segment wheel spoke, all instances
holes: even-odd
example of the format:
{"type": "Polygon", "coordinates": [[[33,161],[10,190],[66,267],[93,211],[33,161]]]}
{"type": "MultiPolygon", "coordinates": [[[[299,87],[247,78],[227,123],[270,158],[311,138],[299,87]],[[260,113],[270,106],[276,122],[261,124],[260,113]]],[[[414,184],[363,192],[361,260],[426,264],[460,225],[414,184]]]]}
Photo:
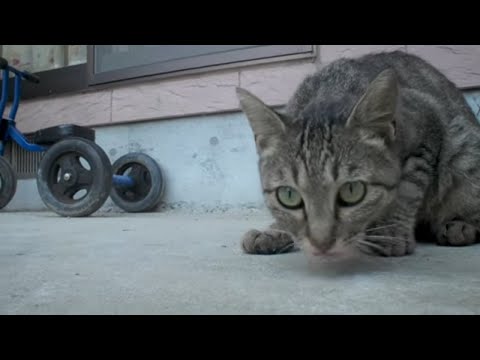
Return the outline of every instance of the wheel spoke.
{"type": "Polygon", "coordinates": [[[67,169],[76,169],[79,163],[77,158],[74,154],[70,153],[68,153],[58,158],[57,162],[62,170],[62,172],[66,170],[67,169]]]}
{"type": "Polygon", "coordinates": [[[135,179],[136,182],[142,178],[142,167],[139,165],[135,164],[133,165],[132,165],[130,173],[127,175],[129,176],[134,179],[135,179]]]}
{"type": "Polygon", "coordinates": [[[130,201],[137,201],[140,199],[145,197],[148,193],[150,188],[148,170],[143,165],[139,164],[132,164],[130,167],[130,171],[127,176],[131,177],[135,182],[135,186],[132,188],[125,189],[122,193],[125,198],[130,201]]]}
{"type": "Polygon", "coordinates": [[[55,196],[59,196],[60,197],[64,196],[66,192],[69,187],[66,183],[62,182],[60,182],[58,183],[52,184],[52,192],[55,196]]]}
{"type": "Polygon", "coordinates": [[[84,186],[86,185],[88,186],[92,184],[94,179],[93,174],[91,170],[86,170],[86,169],[82,167],[81,169],[77,169],[77,177],[78,175],[77,184],[80,185],[84,186]]]}
{"type": "Polygon", "coordinates": [[[71,186],[66,189],[65,195],[69,197],[70,199],[74,200],[74,198],[73,198],[76,193],[85,188],[85,187],[78,184],[73,185],[75,186],[71,186]]]}
{"type": "Polygon", "coordinates": [[[79,200],[78,199],[74,199],[75,194],[79,192],[81,190],[87,190],[88,192],[88,188],[89,187],[78,184],[74,184],[76,185],[69,187],[65,193],[66,196],[75,201],[79,200]]]}

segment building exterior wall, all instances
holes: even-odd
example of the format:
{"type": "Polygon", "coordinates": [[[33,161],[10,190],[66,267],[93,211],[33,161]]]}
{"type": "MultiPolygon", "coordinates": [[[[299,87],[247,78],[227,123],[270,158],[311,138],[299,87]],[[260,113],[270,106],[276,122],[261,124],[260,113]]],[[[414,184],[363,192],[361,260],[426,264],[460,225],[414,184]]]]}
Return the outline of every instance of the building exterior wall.
{"type": "Polygon", "coordinates": [[[198,74],[144,82],[133,85],[116,86],[104,90],[22,102],[18,115],[18,126],[23,131],[28,132],[49,126],[65,123],[93,126],[101,126],[148,120],[158,120],[235,111],[239,109],[235,91],[237,85],[250,90],[270,105],[283,105],[306,75],[340,57],[354,57],[373,52],[392,50],[402,50],[421,56],[436,66],[461,88],[466,89],[480,87],[480,45],[318,45],[317,56],[312,60],[294,60],[286,62],[249,66],[198,74]]]}
{"type": "MultiPolygon", "coordinates": [[[[257,166],[257,157],[252,132],[244,115],[238,112],[157,121],[122,124],[97,128],[97,142],[105,151],[112,162],[127,153],[137,151],[143,152],[153,157],[162,168],[166,183],[164,203],[168,207],[175,207],[207,209],[219,209],[244,207],[263,208],[263,200],[257,166]]],[[[11,203],[7,206],[6,210],[45,210],[37,191],[35,180],[19,180],[17,193],[11,203]]],[[[480,91],[466,93],[467,100],[480,121],[480,91]]],[[[104,205],[103,210],[118,210],[109,199],[104,205]]]]}
{"type": "MultiPolygon", "coordinates": [[[[245,206],[250,207],[262,207],[263,203],[257,168],[257,159],[252,133],[244,116],[239,109],[234,87],[241,86],[252,91],[270,105],[284,105],[304,76],[342,56],[352,57],[375,51],[398,49],[414,53],[426,58],[443,71],[463,90],[470,105],[480,119],[480,46],[380,45],[319,45],[315,61],[297,60],[281,63],[257,65],[161,80],[149,81],[133,85],[114,87],[98,91],[22,102],[18,115],[18,127],[26,133],[45,127],[66,123],[93,126],[97,131],[97,142],[105,151],[112,162],[128,152],[142,151],[156,159],[162,168],[166,181],[165,203],[171,206],[222,208],[245,206]]],[[[17,193],[5,210],[40,210],[45,208],[38,195],[34,179],[19,181],[17,193]]],[[[113,208],[110,200],[105,204],[104,209],[113,208]]]]}

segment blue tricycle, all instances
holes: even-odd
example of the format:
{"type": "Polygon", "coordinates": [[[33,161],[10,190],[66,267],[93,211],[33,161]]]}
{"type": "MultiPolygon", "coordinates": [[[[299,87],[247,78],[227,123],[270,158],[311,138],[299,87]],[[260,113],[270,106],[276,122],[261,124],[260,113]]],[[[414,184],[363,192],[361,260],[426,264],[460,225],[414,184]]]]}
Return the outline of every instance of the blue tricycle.
{"type": "Polygon", "coordinates": [[[164,190],[164,183],[161,169],[155,160],[143,153],[132,153],[122,156],[112,164],[104,151],[95,141],[95,129],[71,124],[60,125],[39,130],[28,136],[28,140],[16,127],[15,119],[21,98],[21,87],[23,79],[38,84],[40,80],[36,75],[15,68],[9,65],[6,59],[0,57],[0,69],[2,73],[2,90],[0,104],[0,209],[4,208],[12,199],[17,189],[17,176],[11,163],[4,157],[6,146],[13,141],[26,151],[42,153],[36,176],[37,187],[42,200],[49,209],[62,216],[73,217],[83,217],[91,215],[103,205],[109,196],[116,205],[128,212],[138,212],[151,211],[160,203],[164,190]],[[4,114],[8,100],[10,74],[13,74],[14,88],[14,95],[8,118],[4,114]]]}

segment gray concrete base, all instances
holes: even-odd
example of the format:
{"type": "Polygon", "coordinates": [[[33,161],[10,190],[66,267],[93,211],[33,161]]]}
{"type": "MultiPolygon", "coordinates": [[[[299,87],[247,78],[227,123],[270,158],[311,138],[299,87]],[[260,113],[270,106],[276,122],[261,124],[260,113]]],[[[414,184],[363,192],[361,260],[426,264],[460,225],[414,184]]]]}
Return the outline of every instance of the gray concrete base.
{"type": "MultiPolygon", "coordinates": [[[[203,208],[211,210],[236,207],[263,207],[263,199],[257,165],[257,156],[252,132],[244,115],[238,112],[176,119],[100,127],[96,129],[97,142],[105,151],[111,162],[130,152],[143,152],[154,158],[162,168],[166,184],[164,202],[167,206],[188,208],[192,207],[203,208]]],[[[37,211],[45,208],[38,194],[35,179],[19,181],[18,191],[6,209],[17,211],[37,211]]],[[[480,121],[480,91],[467,91],[465,97],[480,121]]],[[[120,210],[108,199],[102,210],[120,210]]]]}
{"type": "MultiPolygon", "coordinates": [[[[182,204],[195,207],[206,207],[213,209],[225,207],[262,206],[263,200],[257,166],[257,157],[253,137],[246,118],[239,113],[208,116],[101,127],[96,130],[96,141],[103,149],[112,163],[125,154],[136,152],[145,153],[157,161],[163,172],[165,187],[164,204],[178,206],[182,204]]],[[[17,211],[38,211],[46,208],[38,193],[35,179],[19,180],[18,190],[6,209],[17,211]]],[[[118,209],[109,198],[101,210],[113,208],[118,209]]]]}
{"type": "Polygon", "coordinates": [[[337,266],[325,264],[310,265],[301,252],[277,256],[252,256],[242,254],[239,245],[240,236],[250,227],[264,228],[271,219],[264,213],[252,210],[247,212],[202,213],[173,211],[141,215],[105,213],[82,219],[61,218],[50,212],[30,213],[0,213],[0,314],[480,314],[480,246],[460,248],[444,248],[422,244],[413,256],[337,266]]]}

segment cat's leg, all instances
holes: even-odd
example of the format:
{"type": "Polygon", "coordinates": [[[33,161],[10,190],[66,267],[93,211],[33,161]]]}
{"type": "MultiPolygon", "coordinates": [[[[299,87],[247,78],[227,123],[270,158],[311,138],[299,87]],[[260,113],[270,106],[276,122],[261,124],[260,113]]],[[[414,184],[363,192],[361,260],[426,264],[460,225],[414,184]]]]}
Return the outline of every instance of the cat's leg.
{"type": "Polygon", "coordinates": [[[290,252],[298,250],[294,236],[290,232],[283,230],[277,223],[273,223],[266,231],[260,231],[253,229],[247,232],[243,237],[241,243],[243,251],[248,254],[272,255],[290,252]]]}
{"type": "Polygon", "coordinates": [[[416,245],[415,232],[415,228],[419,211],[423,204],[426,192],[431,183],[433,167],[432,168],[434,154],[426,147],[422,147],[408,158],[404,166],[400,183],[398,187],[396,199],[388,211],[366,229],[364,238],[367,252],[385,256],[401,256],[408,255],[414,252],[416,245]]]}
{"type": "Polygon", "coordinates": [[[437,231],[436,237],[438,245],[447,246],[464,246],[471,245],[477,242],[479,238],[479,229],[475,226],[464,221],[459,220],[452,221],[446,222],[439,227],[437,231]]]}
{"type": "MultiPolygon", "coordinates": [[[[412,254],[416,246],[415,233],[416,213],[421,202],[406,196],[396,200],[390,211],[379,221],[373,223],[365,232],[364,238],[366,242],[364,247],[367,253],[385,256],[402,256],[412,254]]],[[[401,184],[400,187],[406,189],[408,185],[401,184]]]]}
{"type": "Polygon", "coordinates": [[[450,246],[464,246],[473,244],[479,241],[480,221],[480,149],[479,145],[480,139],[480,132],[477,125],[473,126],[460,115],[451,122],[449,130],[450,147],[445,150],[443,162],[439,167],[439,206],[431,215],[432,230],[436,236],[437,245],[450,246]]]}
{"type": "Polygon", "coordinates": [[[437,244],[443,246],[464,246],[471,245],[479,241],[480,237],[480,168],[479,175],[467,178],[463,178],[459,176],[460,172],[452,176],[451,185],[445,195],[442,199],[440,208],[434,214],[432,221],[432,228],[435,238],[437,244]]]}

